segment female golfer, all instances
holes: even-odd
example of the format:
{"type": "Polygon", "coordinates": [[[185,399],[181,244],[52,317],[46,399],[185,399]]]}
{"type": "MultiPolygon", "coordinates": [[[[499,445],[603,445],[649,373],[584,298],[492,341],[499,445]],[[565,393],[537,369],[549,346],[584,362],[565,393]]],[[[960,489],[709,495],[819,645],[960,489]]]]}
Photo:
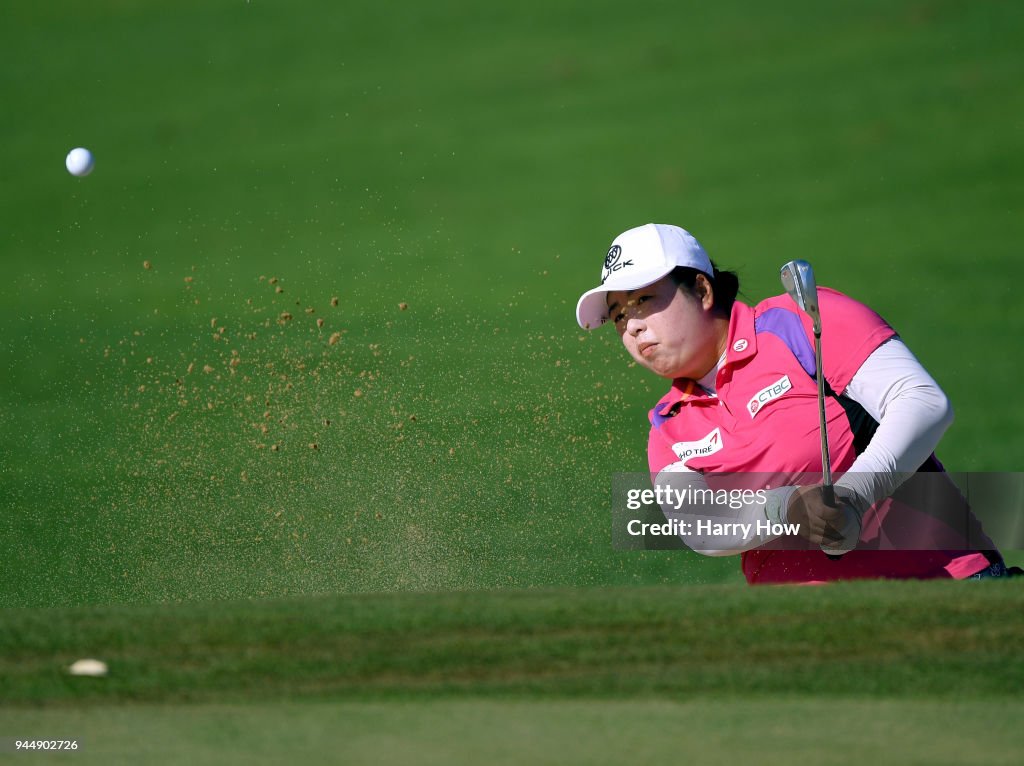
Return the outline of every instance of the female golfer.
{"type": "Polygon", "coordinates": [[[826,504],[821,484],[822,464],[816,373],[809,320],[785,293],[749,307],[736,299],[739,283],[735,274],[717,269],[694,237],[676,225],[650,224],[626,231],[614,240],[604,260],[600,286],[586,292],[577,303],[577,321],[587,330],[611,320],[632,359],[673,384],[650,413],[649,465],[656,484],[670,481],[680,502],[658,500],[688,546],[708,555],[741,554],[743,571],[749,583],[814,582],[856,578],[979,578],[1007,575],[1007,566],[932,453],[953,417],[947,398],[890,326],[868,307],[834,290],[819,288],[827,419],[832,469],[837,474],[835,507],[826,504]],[[694,491],[722,486],[717,474],[728,474],[749,490],[742,505],[726,511],[697,506],[694,491]],[[917,491],[910,489],[914,475],[925,480],[917,491]]]}

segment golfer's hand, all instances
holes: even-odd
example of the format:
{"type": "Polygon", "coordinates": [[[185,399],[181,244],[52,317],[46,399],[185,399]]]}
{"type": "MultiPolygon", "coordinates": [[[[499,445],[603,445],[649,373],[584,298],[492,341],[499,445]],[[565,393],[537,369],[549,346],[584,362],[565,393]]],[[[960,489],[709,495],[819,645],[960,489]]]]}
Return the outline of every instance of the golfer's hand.
{"type": "Polygon", "coordinates": [[[829,506],[825,503],[821,486],[800,487],[791,497],[787,510],[787,518],[789,522],[799,524],[799,535],[819,546],[826,552],[843,553],[853,549],[856,545],[860,532],[860,517],[853,507],[836,497],[836,506],[829,506]]]}

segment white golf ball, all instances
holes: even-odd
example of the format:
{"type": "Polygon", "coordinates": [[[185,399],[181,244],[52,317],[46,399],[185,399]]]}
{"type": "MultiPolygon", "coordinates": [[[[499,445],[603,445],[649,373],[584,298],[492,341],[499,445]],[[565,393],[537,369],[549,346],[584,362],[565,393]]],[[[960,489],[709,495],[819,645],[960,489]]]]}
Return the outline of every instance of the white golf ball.
{"type": "Polygon", "coordinates": [[[86,176],[93,171],[94,163],[94,158],[91,152],[85,148],[79,147],[71,150],[66,157],[66,165],[68,172],[75,176],[82,177],[86,176]]]}
{"type": "Polygon", "coordinates": [[[100,660],[89,658],[84,658],[76,661],[70,665],[67,671],[70,675],[81,676],[101,677],[107,675],[108,667],[106,663],[100,660]]]}

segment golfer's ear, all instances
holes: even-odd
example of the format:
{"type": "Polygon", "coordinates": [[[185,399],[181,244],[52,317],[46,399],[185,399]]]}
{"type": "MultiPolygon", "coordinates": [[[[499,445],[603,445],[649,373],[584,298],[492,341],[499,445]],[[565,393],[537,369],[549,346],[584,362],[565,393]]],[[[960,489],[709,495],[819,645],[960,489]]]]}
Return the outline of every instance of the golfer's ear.
{"type": "Polygon", "coordinates": [[[694,286],[695,294],[700,298],[705,309],[711,309],[714,305],[714,290],[712,285],[704,274],[697,274],[695,280],[694,286]]]}

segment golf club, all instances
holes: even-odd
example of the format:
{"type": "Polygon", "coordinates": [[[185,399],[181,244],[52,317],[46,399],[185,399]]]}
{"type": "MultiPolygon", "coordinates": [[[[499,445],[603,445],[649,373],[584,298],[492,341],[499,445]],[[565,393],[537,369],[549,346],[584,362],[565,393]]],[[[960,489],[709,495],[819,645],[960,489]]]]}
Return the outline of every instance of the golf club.
{"type": "MultiPolygon", "coordinates": [[[[807,261],[798,259],[783,265],[780,272],[781,280],[786,291],[800,309],[811,318],[814,337],[814,344],[823,476],[823,498],[825,503],[832,507],[836,506],[831,470],[825,407],[825,383],[822,368],[821,337],[821,319],[818,302],[817,288],[812,267],[807,261]]],[[[829,558],[838,559],[840,555],[828,552],[829,558]]]]}

